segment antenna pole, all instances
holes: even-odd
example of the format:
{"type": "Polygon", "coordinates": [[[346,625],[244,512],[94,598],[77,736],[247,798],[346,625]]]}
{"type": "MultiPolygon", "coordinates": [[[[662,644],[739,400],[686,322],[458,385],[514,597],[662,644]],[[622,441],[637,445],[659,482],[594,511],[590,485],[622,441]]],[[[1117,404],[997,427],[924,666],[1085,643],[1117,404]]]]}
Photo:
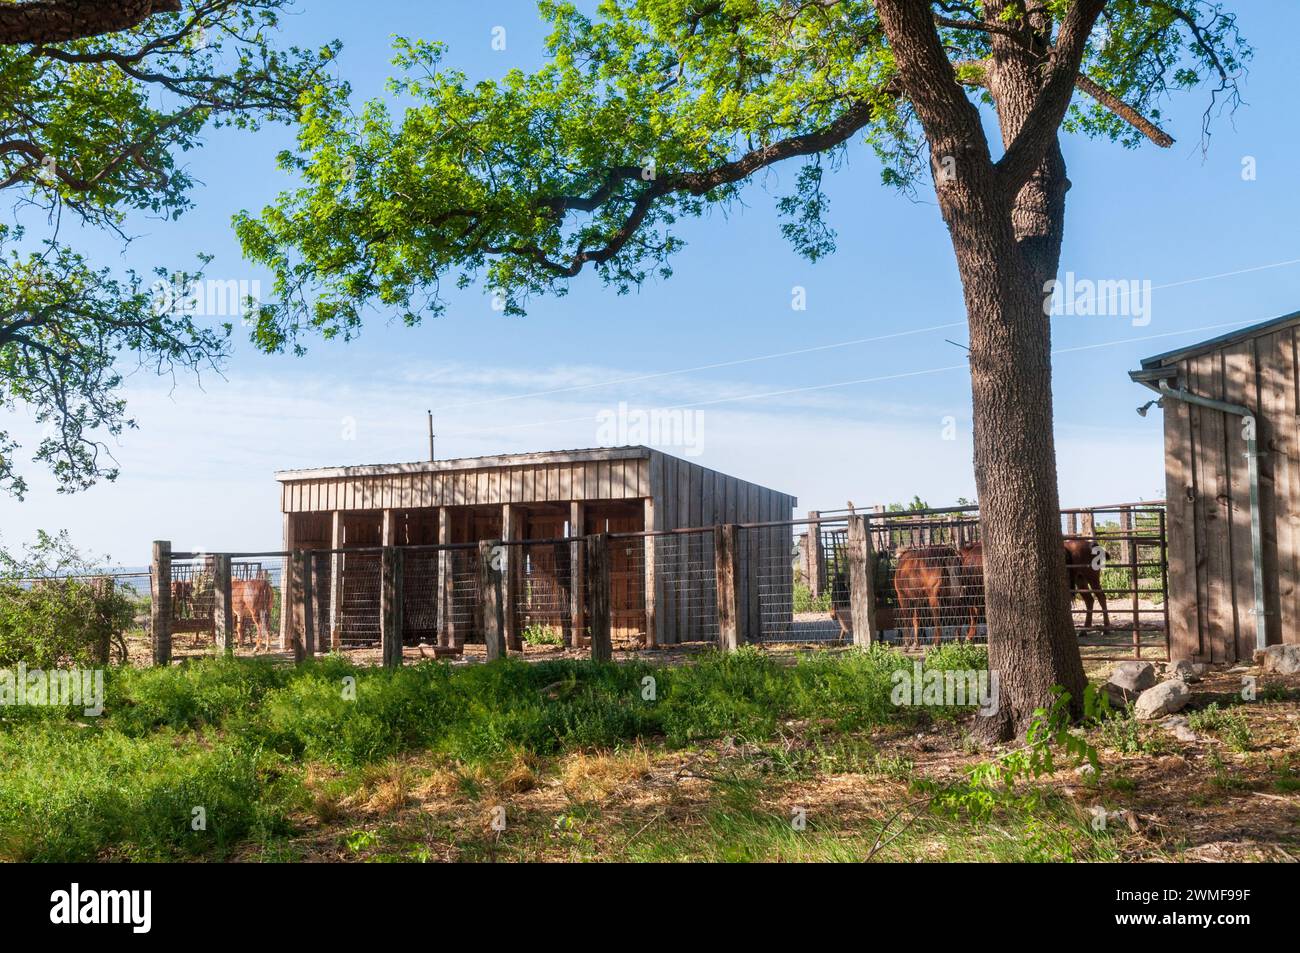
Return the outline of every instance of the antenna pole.
{"type": "Polygon", "coordinates": [[[432,463],[435,459],[435,436],[433,428],[433,419],[432,410],[427,410],[429,445],[429,459],[432,463]]]}

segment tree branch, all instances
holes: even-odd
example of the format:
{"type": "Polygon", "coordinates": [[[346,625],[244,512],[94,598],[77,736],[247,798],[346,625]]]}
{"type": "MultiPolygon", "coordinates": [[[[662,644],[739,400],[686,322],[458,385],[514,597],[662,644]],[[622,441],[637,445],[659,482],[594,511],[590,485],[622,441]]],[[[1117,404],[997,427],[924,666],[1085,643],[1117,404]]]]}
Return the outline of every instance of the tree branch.
{"type": "Polygon", "coordinates": [[[182,8],[180,0],[21,0],[13,3],[0,3],[0,46],[62,42],[127,30],[158,14],[179,12],[182,8]]]}
{"type": "Polygon", "coordinates": [[[1088,37],[1107,0],[1074,0],[1060,26],[1055,43],[1047,59],[1047,77],[1024,123],[995,167],[1008,194],[1016,195],[1037,169],[1055,138],[1067,110],[1078,77],[1088,37]]]}

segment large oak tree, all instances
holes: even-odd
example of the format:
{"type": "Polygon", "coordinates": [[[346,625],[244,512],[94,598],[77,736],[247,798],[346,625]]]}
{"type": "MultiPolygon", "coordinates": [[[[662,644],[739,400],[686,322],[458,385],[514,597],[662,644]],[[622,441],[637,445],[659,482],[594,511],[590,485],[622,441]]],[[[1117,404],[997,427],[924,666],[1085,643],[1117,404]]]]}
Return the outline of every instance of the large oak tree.
{"type": "MultiPolygon", "coordinates": [[[[203,130],[228,125],[255,130],[260,123],[294,121],[305,93],[331,83],[325,72],[337,49],[276,48],[275,37],[286,0],[0,0],[0,195],[13,198],[13,221],[0,224],[0,409],[28,412],[45,428],[31,455],[51,470],[60,491],[78,490],[117,473],[105,440],[133,425],[120,391],[124,372],[139,365],[163,374],[218,364],[226,354],[230,327],[187,314],[185,294],[155,295],[137,273],[118,274],[85,258],[70,238],[84,228],[105,231],[126,244],[131,223],[146,215],[166,221],[190,208],[193,183],[183,154],[201,145],[203,130]]],[[[0,420],[0,491],[22,497],[28,485],[16,462],[18,442],[0,420]]],[[[177,261],[156,269],[161,280],[175,281],[177,261]]],[[[176,284],[188,284],[201,277],[202,263],[176,284]]]]}
{"type": "Polygon", "coordinates": [[[298,150],[282,159],[305,183],[260,213],[236,220],[246,253],[276,271],[280,304],[264,313],[255,334],[263,348],[300,347],[303,334],[353,335],[368,309],[396,310],[411,322],[442,309],[442,282],[484,280],[516,312],[535,293],[563,294],[569,280],[588,268],[622,292],[669,268],[681,246],[674,223],[735,201],[744,183],[780,161],[800,162],[792,193],[778,198],[785,235],[813,260],[835,248],[822,182],[852,140],[866,141],[883,159],[886,184],[910,188],[928,163],[965,292],[970,332],[976,482],[982,507],[991,665],[1001,673],[1001,706],[985,728],[997,740],[1019,733],[1056,684],[1080,698],[1084,676],[1071,622],[1059,523],[1045,286],[1057,274],[1069,182],[1061,146],[1062,129],[1134,144],[1143,139],[1168,146],[1159,108],[1172,91],[1208,85],[1211,110],[1233,98],[1245,50],[1231,15],[1206,0],[605,0],[591,17],[569,3],[543,0],[540,13],[551,22],[550,61],[535,73],[511,72],[500,82],[477,82],[444,67],[439,43],[401,41],[392,89],[414,103],[398,117],[379,99],[355,115],[337,95],[314,97],[301,128],[298,150]]]}

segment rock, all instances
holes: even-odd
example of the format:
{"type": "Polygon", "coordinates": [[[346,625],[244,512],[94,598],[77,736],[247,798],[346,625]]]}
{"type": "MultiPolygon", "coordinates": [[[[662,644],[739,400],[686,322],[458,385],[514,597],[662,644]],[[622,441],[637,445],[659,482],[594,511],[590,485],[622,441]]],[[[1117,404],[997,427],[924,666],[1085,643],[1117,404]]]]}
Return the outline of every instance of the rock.
{"type": "Polygon", "coordinates": [[[1263,652],[1263,672],[1268,673],[1288,675],[1300,673],[1300,644],[1269,645],[1263,652]]]}
{"type": "Polygon", "coordinates": [[[1135,660],[1119,662],[1114,668],[1103,688],[1112,704],[1122,706],[1138,697],[1141,693],[1155,685],[1157,680],[1154,667],[1151,663],[1135,660]]]}
{"type": "Polygon", "coordinates": [[[1137,718],[1143,720],[1152,720],[1181,710],[1191,698],[1191,691],[1181,679],[1170,679],[1142,692],[1135,703],[1134,712],[1137,718]]]}
{"type": "Polygon", "coordinates": [[[1201,680],[1201,675],[1196,671],[1196,667],[1189,659],[1177,659],[1169,662],[1166,667],[1165,674],[1166,678],[1179,678],[1186,682],[1197,682],[1201,680]]]}

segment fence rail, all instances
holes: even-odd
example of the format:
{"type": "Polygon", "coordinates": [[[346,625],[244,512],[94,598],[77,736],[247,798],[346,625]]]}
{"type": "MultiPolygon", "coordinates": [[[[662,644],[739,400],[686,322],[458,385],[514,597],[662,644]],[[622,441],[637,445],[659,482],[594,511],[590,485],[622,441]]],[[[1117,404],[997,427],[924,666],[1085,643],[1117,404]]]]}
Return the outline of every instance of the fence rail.
{"type": "MultiPolygon", "coordinates": [[[[331,651],[375,651],[386,665],[400,664],[404,647],[437,657],[463,655],[471,645],[491,659],[535,644],[589,651],[594,658],[609,658],[615,647],[649,647],[708,642],[729,650],[745,643],[888,643],[917,647],[955,640],[986,641],[982,540],[977,510],[957,507],[926,511],[813,513],[805,520],[723,525],[680,530],[394,547],[375,546],[254,553],[173,553],[165,540],[155,543],[151,573],[153,657],[165,664],[176,649],[278,650],[296,659],[331,651]]],[[[1165,512],[1158,503],[1062,510],[1062,539],[1081,650],[1095,658],[1168,656],[1165,512]]]]}

